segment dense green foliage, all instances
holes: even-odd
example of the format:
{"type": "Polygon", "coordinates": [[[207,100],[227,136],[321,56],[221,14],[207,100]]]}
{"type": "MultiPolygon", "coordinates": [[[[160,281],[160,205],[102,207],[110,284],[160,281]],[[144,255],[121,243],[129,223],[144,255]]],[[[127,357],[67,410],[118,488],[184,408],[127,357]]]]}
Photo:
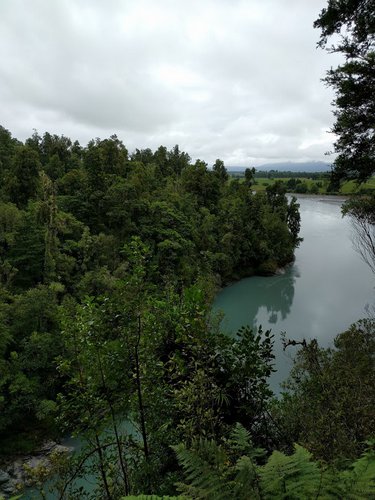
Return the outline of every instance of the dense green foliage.
{"type": "Polygon", "coordinates": [[[357,457],[364,449],[365,441],[373,436],[375,425],[375,320],[364,319],[353,325],[346,331],[336,337],[333,349],[321,349],[315,340],[307,344],[299,351],[294,367],[286,384],[283,398],[275,404],[274,415],[285,436],[289,436],[289,442],[297,442],[307,447],[316,457],[329,461],[357,457]]]}
{"type": "MultiPolygon", "coordinates": [[[[201,159],[194,162],[179,147],[137,150],[131,154],[117,136],[90,141],[86,147],[63,136],[35,133],[23,144],[0,126],[0,450],[4,455],[17,451],[16,440],[28,435],[27,449],[43,437],[69,432],[82,438],[82,449],[71,457],[54,457],[55,480],[50,485],[57,499],[85,497],[76,480],[88,474],[94,477],[93,498],[114,499],[144,493],[143,498],[169,498],[181,491],[183,498],[207,499],[288,498],[371,498],[375,496],[375,459],[372,439],[375,426],[375,325],[373,319],[362,320],[337,337],[334,349],[321,349],[316,341],[303,342],[282,396],[275,401],[266,381],[273,370],[273,340],[272,333],[242,328],[232,340],[220,332],[219,320],[211,315],[211,300],[217,287],[245,275],[271,273],[291,260],[299,242],[300,218],[295,198],[288,202],[285,191],[318,193],[325,189],[326,179],[299,179],[289,175],[258,190],[255,169],[246,169],[243,180],[230,179],[222,161],[217,159],[211,170],[201,159]]],[[[344,54],[346,62],[329,72],[326,80],[336,91],[335,151],[339,153],[330,190],[337,191],[341,179],[367,180],[374,172],[374,1],[330,0],[314,25],[322,30],[321,45],[326,46],[329,36],[343,32],[338,45],[331,50],[344,54]]],[[[345,209],[369,243],[368,261],[373,264],[373,207],[373,197],[348,202],[345,209]]],[[[33,479],[43,487],[46,470],[32,470],[33,479]]]]}
{"type": "Polygon", "coordinates": [[[179,490],[190,499],[225,500],[230,497],[240,500],[257,499],[289,499],[348,498],[363,499],[372,498],[375,493],[375,456],[373,445],[358,459],[343,471],[312,461],[312,455],[305,449],[296,444],[294,453],[288,456],[275,450],[266,462],[264,450],[254,448],[249,435],[243,427],[236,425],[229,440],[220,445],[206,439],[196,440],[190,449],[183,445],[176,447],[177,457],[183,468],[186,482],[179,485],[179,490]]]}
{"type": "MultiPolygon", "coordinates": [[[[172,291],[150,293],[144,286],[143,269],[137,260],[136,268],[113,291],[110,298],[90,299],[83,305],[78,305],[64,321],[65,346],[70,350],[58,360],[59,371],[66,377],[65,390],[59,397],[60,422],[86,440],[86,455],[102,447],[104,452],[96,458],[102,481],[115,497],[111,482],[110,464],[124,457],[118,480],[120,491],[146,492],[169,490],[176,479],[176,465],[170,445],[180,441],[191,442],[198,434],[214,440],[226,434],[234,421],[239,420],[250,429],[256,442],[266,445],[268,419],[266,411],[271,395],[266,381],[271,371],[272,353],[272,340],[268,332],[253,333],[249,328],[241,331],[238,339],[234,340],[222,335],[209,322],[209,311],[204,302],[204,295],[198,286],[188,287],[180,297],[172,291]],[[124,428],[124,419],[130,424],[124,428]]],[[[82,463],[82,474],[87,470],[82,463]]]]}
{"type": "MultiPolygon", "coordinates": [[[[325,471],[320,493],[336,488],[343,494],[349,483],[357,487],[353,472],[373,460],[370,452],[347,472],[329,470],[312,460],[310,454],[332,463],[360,457],[374,427],[373,414],[367,410],[374,406],[374,326],[371,321],[359,323],[337,338],[335,350],[320,349],[315,342],[302,348],[284,396],[275,402],[267,381],[273,367],[272,333],[242,328],[233,340],[220,333],[219,319],[211,315],[211,300],[219,284],[255,272],[267,274],[291,260],[299,242],[300,218],[296,200],[287,201],[285,182],[273,182],[261,193],[254,193],[254,171],[249,168],[244,181],[229,179],[223,162],[217,160],[210,171],[203,161],[191,162],[189,156],[178,149],[136,150],[131,156],[117,137],[92,141],[84,148],[64,137],[35,134],[23,144],[12,138],[9,132],[1,128],[0,271],[0,451],[10,454],[22,441],[25,451],[42,437],[69,432],[81,437],[82,449],[71,457],[57,457],[53,462],[57,480],[49,484],[57,498],[84,498],[77,481],[89,474],[96,478],[92,496],[113,499],[135,494],[175,495],[177,483],[188,498],[219,498],[234,491],[237,498],[280,497],[280,487],[293,497],[295,490],[318,493],[316,479],[325,471]]],[[[31,471],[33,480],[43,488],[46,470],[31,471]]],[[[361,487],[372,488],[370,476],[366,476],[361,487]]]]}
{"type": "Polygon", "coordinates": [[[267,447],[273,438],[269,435],[266,409],[271,395],[266,381],[272,369],[272,336],[244,328],[235,341],[221,335],[209,309],[214,291],[220,284],[254,272],[270,273],[291,260],[299,238],[299,215],[296,200],[287,201],[284,188],[276,185],[262,194],[253,194],[251,170],[246,183],[229,180],[223,162],[217,159],[211,171],[200,159],[194,163],[180,149],[136,150],[131,156],[116,136],[90,142],[85,148],[65,137],[35,134],[22,145],[5,128],[0,128],[0,329],[0,448],[3,454],[18,450],[12,436],[42,436],[66,430],[81,435],[86,444],[73,473],[66,472],[67,484],[95,465],[102,490],[110,497],[120,492],[172,492],[178,469],[170,446],[181,441],[190,442],[198,434],[214,440],[227,433],[236,420],[247,426],[257,443],[267,447]],[[110,464],[119,462],[119,475],[114,479],[110,464]],[[135,429],[123,429],[125,420],[135,429]]]}

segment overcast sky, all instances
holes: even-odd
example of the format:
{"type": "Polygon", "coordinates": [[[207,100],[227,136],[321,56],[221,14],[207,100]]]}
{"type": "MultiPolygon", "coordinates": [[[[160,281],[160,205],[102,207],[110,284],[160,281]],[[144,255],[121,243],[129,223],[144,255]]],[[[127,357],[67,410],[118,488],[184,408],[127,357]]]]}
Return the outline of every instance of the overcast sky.
{"type": "Polygon", "coordinates": [[[223,159],[226,165],[249,166],[278,161],[328,160],[324,153],[331,149],[332,135],[327,133],[333,122],[330,103],[334,94],[320,81],[328,68],[336,63],[336,58],[315,47],[320,33],[311,27],[327,0],[5,0],[0,0],[0,124],[24,141],[36,128],[41,135],[46,131],[77,139],[84,145],[93,137],[105,138],[115,133],[129,149],[178,145],[194,158],[201,158],[210,164],[217,158],[223,159]]]}

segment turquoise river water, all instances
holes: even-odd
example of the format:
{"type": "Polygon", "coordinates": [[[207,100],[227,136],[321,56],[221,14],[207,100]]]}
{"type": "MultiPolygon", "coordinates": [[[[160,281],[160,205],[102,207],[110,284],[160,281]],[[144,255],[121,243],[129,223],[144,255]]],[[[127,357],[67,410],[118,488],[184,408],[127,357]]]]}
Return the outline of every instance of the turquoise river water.
{"type": "Polygon", "coordinates": [[[296,252],[295,262],[286,269],[284,274],[271,277],[250,277],[226,287],[218,295],[214,304],[215,309],[223,311],[225,315],[222,325],[225,332],[233,336],[240,326],[245,325],[257,326],[262,325],[264,329],[271,328],[275,338],[275,366],[277,370],[271,378],[270,383],[275,392],[279,392],[279,385],[287,376],[291,367],[294,348],[289,348],[283,353],[280,334],[285,331],[287,338],[298,340],[316,338],[322,346],[329,346],[337,334],[345,330],[350,324],[367,315],[367,309],[375,303],[374,276],[354,248],[351,238],[352,228],[349,220],[341,216],[342,199],[334,197],[309,197],[300,196],[301,230],[300,236],[304,238],[296,252]]]}

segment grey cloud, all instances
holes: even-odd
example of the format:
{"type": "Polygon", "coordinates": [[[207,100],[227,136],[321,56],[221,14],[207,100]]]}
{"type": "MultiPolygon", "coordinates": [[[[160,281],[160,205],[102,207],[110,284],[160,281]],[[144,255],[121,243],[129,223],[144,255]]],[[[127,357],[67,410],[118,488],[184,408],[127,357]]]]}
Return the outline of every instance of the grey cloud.
{"type": "Polygon", "coordinates": [[[220,156],[228,164],[259,164],[269,160],[323,160],[326,149],[331,149],[332,137],[323,133],[331,127],[333,119],[330,110],[331,93],[320,80],[329,66],[337,61],[315,47],[319,34],[311,25],[325,4],[325,0],[272,0],[264,1],[194,0],[190,2],[111,0],[107,2],[88,0],[49,2],[42,0],[3,0],[0,4],[0,101],[3,125],[23,140],[32,133],[32,129],[67,135],[84,143],[91,138],[116,133],[129,148],[180,144],[193,158],[200,157],[210,163],[220,156]]]}

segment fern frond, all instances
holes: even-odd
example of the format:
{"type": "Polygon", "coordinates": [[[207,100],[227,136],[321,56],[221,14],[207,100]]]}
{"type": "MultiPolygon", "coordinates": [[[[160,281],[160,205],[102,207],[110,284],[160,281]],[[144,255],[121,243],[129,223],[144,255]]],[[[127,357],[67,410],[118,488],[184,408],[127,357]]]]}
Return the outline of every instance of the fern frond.
{"type": "Polygon", "coordinates": [[[345,487],[345,498],[349,499],[362,500],[360,499],[366,500],[370,498],[375,498],[375,454],[374,450],[368,450],[358,459],[352,464],[351,470],[345,471],[340,475],[345,487]]]}
{"type": "Polygon", "coordinates": [[[235,466],[236,474],[234,481],[232,482],[233,488],[233,498],[240,500],[245,500],[249,499],[253,500],[257,500],[260,496],[258,484],[258,478],[257,469],[250,457],[242,456],[237,462],[235,466]]]}
{"type": "Polygon", "coordinates": [[[336,470],[331,469],[327,468],[321,468],[320,472],[321,476],[320,481],[320,485],[315,498],[324,500],[329,499],[337,499],[346,498],[344,493],[344,489],[342,481],[339,475],[336,470]]]}
{"type": "MultiPolygon", "coordinates": [[[[224,450],[213,441],[202,438],[193,444],[193,449],[188,450],[183,444],[173,447],[179,462],[183,468],[187,482],[195,489],[196,498],[219,500],[228,498],[228,484],[225,475],[226,463],[228,460],[224,450]]],[[[186,492],[185,488],[182,489],[186,492]]]]}
{"type": "Polygon", "coordinates": [[[299,445],[295,445],[295,451],[292,456],[287,456],[280,452],[274,451],[266,465],[260,467],[261,487],[265,498],[276,498],[280,499],[285,498],[298,500],[303,499],[316,498],[320,490],[321,484],[321,473],[317,464],[311,461],[311,454],[305,449],[299,445]]]}
{"type": "Polygon", "coordinates": [[[254,448],[251,437],[250,433],[240,423],[236,423],[231,432],[229,442],[231,449],[241,455],[245,455],[253,460],[259,458],[263,458],[266,454],[266,450],[259,448],[254,448]]]}
{"type": "Polygon", "coordinates": [[[239,423],[236,423],[231,432],[230,437],[230,441],[233,448],[234,449],[245,453],[247,451],[253,447],[250,433],[239,423]]]}
{"type": "Polygon", "coordinates": [[[174,447],[179,461],[183,468],[188,484],[180,485],[178,490],[188,498],[199,500],[224,500],[228,499],[245,500],[269,499],[308,500],[343,498],[350,500],[360,500],[375,499],[375,449],[369,450],[359,459],[354,462],[349,470],[340,473],[333,469],[327,468],[312,460],[312,455],[302,447],[296,444],[294,453],[289,456],[275,450],[264,466],[257,466],[251,455],[254,451],[247,431],[241,426],[237,425],[229,442],[232,452],[238,456],[238,452],[245,449],[249,450],[247,455],[242,455],[234,464],[234,455],[230,454],[231,460],[223,448],[212,441],[202,439],[196,442],[192,450],[187,450],[184,444],[174,447]]]}
{"type": "Polygon", "coordinates": [[[200,500],[207,497],[201,495],[203,494],[201,489],[199,488],[194,487],[190,485],[178,482],[175,485],[180,494],[185,498],[186,498],[190,500],[200,500]]]}
{"type": "Polygon", "coordinates": [[[167,496],[147,495],[141,495],[137,496],[130,496],[122,497],[122,499],[120,500],[190,500],[186,497],[182,496],[167,496]]]}

